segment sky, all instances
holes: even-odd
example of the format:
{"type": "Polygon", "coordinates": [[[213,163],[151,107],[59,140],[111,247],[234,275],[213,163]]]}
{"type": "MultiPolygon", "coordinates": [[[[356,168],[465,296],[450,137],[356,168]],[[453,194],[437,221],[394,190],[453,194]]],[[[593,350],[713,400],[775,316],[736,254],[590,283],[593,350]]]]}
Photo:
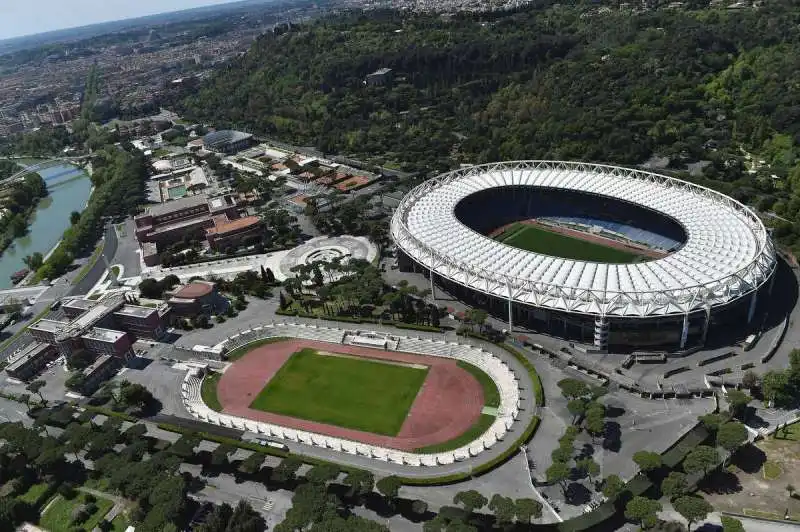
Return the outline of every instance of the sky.
{"type": "Polygon", "coordinates": [[[229,2],[234,0],[0,0],[0,40],[20,36],[111,21],[229,2]]]}

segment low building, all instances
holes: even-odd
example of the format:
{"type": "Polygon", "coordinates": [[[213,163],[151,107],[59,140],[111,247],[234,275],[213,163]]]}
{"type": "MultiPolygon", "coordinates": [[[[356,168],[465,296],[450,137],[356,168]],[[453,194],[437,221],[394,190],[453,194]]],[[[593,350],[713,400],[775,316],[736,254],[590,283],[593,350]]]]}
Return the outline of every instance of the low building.
{"type": "Polygon", "coordinates": [[[260,239],[262,228],[261,218],[254,216],[248,216],[231,220],[224,216],[214,217],[214,226],[206,230],[206,238],[211,248],[217,251],[222,251],[229,247],[235,248],[242,244],[248,238],[260,239]]]}
{"type": "Polygon", "coordinates": [[[6,370],[9,375],[20,380],[27,381],[39,374],[45,368],[47,364],[57,359],[59,354],[54,345],[35,341],[27,346],[20,352],[9,359],[6,370]]]}
{"type": "Polygon", "coordinates": [[[210,314],[222,312],[227,309],[229,302],[219,293],[215,284],[210,282],[202,281],[194,281],[179,288],[172,293],[168,303],[174,315],[181,317],[191,317],[200,314],[210,314]]]}
{"type": "Polygon", "coordinates": [[[214,249],[240,245],[242,240],[249,236],[260,236],[261,220],[254,216],[239,217],[239,206],[232,195],[209,198],[205,195],[201,194],[153,206],[144,214],[135,217],[137,239],[142,247],[144,262],[150,266],[157,264],[160,247],[172,245],[187,238],[206,239],[214,249]]]}
{"type": "Polygon", "coordinates": [[[93,364],[83,370],[84,381],[81,392],[88,396],[96,391],[102,383],[112,377],[122,366],[120,359],[110,355],[99,355],[93,364]]]}
{"type": "Polygon", "coordinates": [[[56,342],[56,335],[67,326],[70,322],[45,319],[40,319],[28,327],[29,334],[37,341],[54,345],[56,342]]]}
{"type": "Polygon", "coordinates": [[[157,340],[163,337],[166,331],[167,315],[169,312],[169,307],[153,308],[134,305],[125,305],[113,314],[115,321],[121,329],[129,332],[139,338],[147,338],[157,340]]]}
{"type": "Polygon", "coordinates": [[[384,85],[390,81],[392,76],[392,69],[388,68],[380,68],[374,72],[367,75],[365,80],[365,84],[369,86],[379,86],[384,85]]]}
{"type": "Polygon", "coordinates": [[[75,318],[87,311],[97,303],[91,300],[80,298],[76,298],[63,302],[62,308],[66,316],[71,319],[75,318]]]}
{"type": "Polygon", "coordinates": [[[83,346],[86,351],[99,355],[108,355],[113,356],[121,360],[126,361],[134,356],[132,348],[133,341],[131,337],[127,332],[110,329],[96,327],[80,337],[83,341],[83,346]]]}

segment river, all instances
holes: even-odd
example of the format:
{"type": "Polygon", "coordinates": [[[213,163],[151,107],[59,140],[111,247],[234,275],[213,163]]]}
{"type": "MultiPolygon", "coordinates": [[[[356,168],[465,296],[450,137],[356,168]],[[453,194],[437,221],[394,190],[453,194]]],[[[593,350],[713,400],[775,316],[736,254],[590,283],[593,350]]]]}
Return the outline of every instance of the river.
{"type": "Polygon", "coordinates": [[[91,192],[91,182],[88,176],[81,168],[64,163],[38,172],[46,182],[49,194],[46,198],[41,199],[35,212],[31,217],[28,234],[15,240],[11,246],[4,251],[0,257],[0,289],[12,287],[10,276],[15,272],[25,268],[23,260],[26,256],[38,252],[46,255],[60,239],[64,231],[70,224],[70,213],[74,211],[83,211],[91,192]]]}

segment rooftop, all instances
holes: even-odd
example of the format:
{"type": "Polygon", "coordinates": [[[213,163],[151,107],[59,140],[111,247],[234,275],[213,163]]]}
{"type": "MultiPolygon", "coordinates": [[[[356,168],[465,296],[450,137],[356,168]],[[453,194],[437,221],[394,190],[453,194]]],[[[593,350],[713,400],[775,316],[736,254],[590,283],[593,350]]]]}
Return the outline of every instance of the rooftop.
{"type": "Polygon", "coordinates": [[[195,281],[184,286],[174,293],[174,297],[181,299],[194,299],[208,295],[213,291],[215,286],[214,283],[198,281],[195,281]]]}
{"type": "Polygon", "coordinates": [[[219,235],[237,231],[256,225],[261,222],[259,216],[246,216],[246,217],[230,220],[222,220],[223,217],[215,217],[214,220],[215,226],[206,230],[206,234],[219,234],[219,235]]]}
{"type": "Polygon", "coordinates": [[[126,332],[116,330],[101,328],[93,328],[82,336],[83,339],[96,340],[107,342],[115,342],[127,334],[126,332]]]}
{"type": "Polygon", "coordinates": [[[65,321],[53,320],[45,319],[41,319],[33,324],[29,327],[31,329],[48,332],[57,332],[61,330],[67,326],[69,322],[65,321]]]}
{"type": "Polygon", "coordinates": [[[252,138],[251,134],[233,130],[219,130],[221,131],[216,131],[206,134],[203,138],[203,142],[204,146],[212,148],[221,146],[227,144],[238,142],[252,138]]]}
{"type": "Polygon", "coordinates": [[[208,203],[208,197],[204,194],[197,194],[199,195],[189,196],[176,200],[150,206],[147,211],[147,214],[154,216],[160,216],[181,210],[203,205],[208,203]]]}
{"type": "Polygon", "coordinates": [[[29,344],[21,351],[8,360],[9,364],[6,369],[13,372],[15,370],[20,368],[24,364],[44,351],[51,347],[49,344],[38,342],[33,342],[29,344]]]}
{"type": "Polygon", "coordinates": [[[114,313],[116,314],[121,314],[131,316],[142,317],[146,317],[158,311],[157,308],[146,307],[142,306],[134,305],[125,305],[114,313]]]}
{"type": "Polygon", "coordinates": [[[101,355],[95,360],[93,364],[84,369],[83,375],[87,377],[92,375],[93,373],[97,371],[113,358],[111,355],[101,355]]]}
{"type": "Polygon", "coordinates": [[[71,299],[67,301],[64,301],[63,306],[71,308],[87,310],[92,307],[96,305],[96,302],[94,301],[81,298],[77,298],[75,299],[71,299]]]}

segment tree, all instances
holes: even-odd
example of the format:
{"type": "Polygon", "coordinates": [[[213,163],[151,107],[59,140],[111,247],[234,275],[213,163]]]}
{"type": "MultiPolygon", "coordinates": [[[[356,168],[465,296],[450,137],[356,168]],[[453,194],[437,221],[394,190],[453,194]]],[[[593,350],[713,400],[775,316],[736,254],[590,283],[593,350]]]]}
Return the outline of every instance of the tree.
{"type": "Polygon", "coordinates": [[[569,413],[573,416],[572,423],[576,423],[578,419],[586,413],[587,407],[587,403],[585,399],[581,398],[577,398],[569,401],[567,406],[569,413]]]}
{"type": "Polygon", "coordinates": [[[752,370],[748,370],[743,374],[742,381],[742,387],[751,390],[758,387],[760,382],[760,379],[757,373],[752,370]]]}
{"type": "Polygon", "coordinates": [[[399,493],[399,490],[402,485],[402,481],[396,476],[392,475],[383,478],[377,481],[376,486],[377,490],[386,498],[391,505],[393,505],[399,493]]]}
{"type": "Polygon", "coordinates": [[[748,432],[745,426],[739,422],[728,422],[722,425],[721,425],[716,435],[716,443],[731,453],[737,448],[748,440],[748,432]]]}
{"type": "Polygon", "coordinates": [[[467,490],[469,491],[458,492],[453,499],[454,504],[461,504],[466,512],[470,514],[486,505],[488,501],[487,498],[475,490],[467,490]]]}
{"type": "Polygon", "coordinates": [[[740,520],[724,515],[721,518],[721,523],[723,528],[723,532],[746,532],[740,520]]]}
{"type": "Polygon", "coordinates": [[[493,514],[498,524],[502,526],[513,523],[516,512],[516,508],[513,499],[496,494],[494,494],[489,502],[488,508],[493,514]]]}
{"type": "Polygon", "coordinates": [[[337,478],[341,470],[336,466],[330,463],[322,463],[312,467],[305,475],[305,478],[310,482],[324,484],[337,478]]]}
{"type": "Polygon", "coordinates": [[[270,478],[274,483],[285,484],[294,480],[296,472],[302,466],[302,462],[298,457],[290,456],[285,458],[272,470],[270,478]]]}
{"type": "Polygon", "coordinates": [[[242,462],[239,467],[240,471],[246,474],[252,475],[260,471],[261,467],[264,462],[264,455],[258,452],[254,452],[244,460],[242,462]]]}
{"type": "Polygon", "coordinates": [[[81,215],[80,212],[76,211],[72,211],[70,214],[70,224],[74,226],[78,224],[80,220],[81,215]]]}
{"type": "Polygon", "coordinates": [[[768,371],[762,378],[761,388],[765,399],[769,402],[780,406],[786,402],[788,397],[787,389],[788,387],[788,373],[780,371],[768,371]]]}
{"type": "Polygon", "coordinates": [[[787,484],[785,488],[790,498],[794,498],[794,495],[796,491],[794,486],[790,483],[791,484],[787,484]]]}
{"type": "Polygon", "coordinates": [[[557,383],[561,391],[563,396],[569,399],[573,399],[587,396],[590,392],[588,385],[582,381],[576,379],[568,378],[562,380],[557,383]]]}
{"type": "Polygon", "coordinates": [[[661,482],[661,490],[664,495],[671,498],[674,498],[682,496],[686,494],[688,490],[688,484],[686,474],[679,472],[673,471],[661,482]]]}
{"type": "Polygon", "coordinates": [[[35,380],[26,386],[26,390],[27,390],[38,395],[42,403],[46,405],[46,401],[43,396],[41,392],[42,388],[46,386],[46,382],[43,380],[35,380]]]}
{"type": "Polygon", "coordinates": [[[690,530],[692,524],[706,518],[709,513],[713,512],[713,507],[704,499],[700,497],[690,496],[683,496],[673,500],[673,508],[677,511],[688,521],[690,530]]]}
{"type": "Polygon", "coordinates": [[[683,469],[689,474],[698,473],[702,472],[703,474],[707,473],[709,469],[718,464],[720,460],[718,452],[715,448],[703,445],[700,445],[689,453],[684,460],[683,465],[683,469]]]}
{"type": "Polygon", "coordinates": [[[211,464],[214,466],[219,467],[228,465],[228,456],[236,450],[233,446],[226,444],[220,444],[211,454],[211,464]]]}
{"type": "Polygon", "coordinates": [[[154,398],[152,394],[147,388],[140,384],[123,381],[120,386],[120,402],[130,408],[136,408],[143,409],[154,402],[154,398]]]}
{"type": "Polygon", "coordinates": [[[657,518],[657,513],[662,510],[662,505],[656,501],[640,496],[634,496],[627,504],[625,510],[625,517],[630,520],[638,523],[644,528],[649,528],[656,524],[657,518]]]}
{"type": "Polygon", "coordinates": [[[662,463],[661,457],[658,453],[647,451],[638,451],[633,456],[633,460],[639,467],[642,472],[647,473],[661,467],[662,463]]]}
{"type": "Polygon", "coordinates": [[[625,489],[625,484],[618,475],[613,474],[606,477],[603,483],[602,491],[604,496],[613,502],[625,489]]]}
{"type": "Polygon", "coordinates": [[[359,469],[349,472],[343,483],[350,487],[347,496],[356,500],[373,491],[374,486],[374,477],[372,473],[368,471],[359,469]]]}
{"type": "Polygon", "coordinates": [[[515,512],[518,522],[526,524],[530,523],[532,519],[541,518],[543,506],[540,502],[529,498],[516,499],[515,506],[515,512]]]}
{"type": "Polygon", "coordinates": [[[733,416],[744,421],[746,418],[747,406],[753,398],[740,390],[732,389],[727,392],[726,399],[730,407],[730,410],[733,416]]]}
{"type": "Polygon", "coordinates": [[[424,515],[428,510],[428,505],[425,501],[421,500],[414,500],[411,505],[412,512],[418,516],[424,515]]]}
{"type": "Polygon", "coordinates": [[[555,462],[545,471],[547,481],[551,483],[559,483],[564,493],[566,493],[566,482],[569,478],[570,474],[570,468],[565,462],[555,462]]]}
{"type": "Polygon", "coordinates": [[[700,422],[711,432],[715,434],[721,425],[728,421],[729,417],[722,413],[710,413],[699,417],[700,422]]]}
{"type": "Polygon", "coordinates": [[[592,479],[599,475],[600,471],[600,466],[595,460],[590,457],[586,457],[576,461],[576,468],[581,475],[587,476],[592,479]]]}

